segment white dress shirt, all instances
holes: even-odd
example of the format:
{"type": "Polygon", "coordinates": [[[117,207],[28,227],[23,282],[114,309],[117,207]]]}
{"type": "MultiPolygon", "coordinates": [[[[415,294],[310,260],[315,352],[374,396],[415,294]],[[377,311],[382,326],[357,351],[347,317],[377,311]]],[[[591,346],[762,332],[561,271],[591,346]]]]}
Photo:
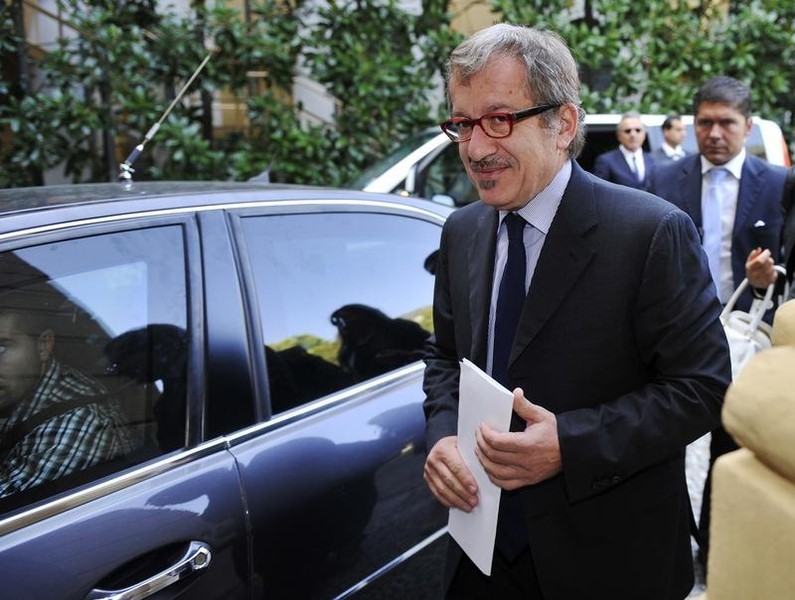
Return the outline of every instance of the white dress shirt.
{"type": "Polygon", "coordinates": [[[619,145],[619,149],[624,157],[632,172],[636,174],[638,181],[643,181],[645,176],[645,166],[642,147],[633,152],[626,149],[623,145],[619,145]]]}
{"type": "Polygon", "coordinates": [[[673,160],[678,160],[686,155],[686,154],[681,145],[674,148],[666,142],[662,142],[661,148],[664,154],[669,158],[673,160]]]}

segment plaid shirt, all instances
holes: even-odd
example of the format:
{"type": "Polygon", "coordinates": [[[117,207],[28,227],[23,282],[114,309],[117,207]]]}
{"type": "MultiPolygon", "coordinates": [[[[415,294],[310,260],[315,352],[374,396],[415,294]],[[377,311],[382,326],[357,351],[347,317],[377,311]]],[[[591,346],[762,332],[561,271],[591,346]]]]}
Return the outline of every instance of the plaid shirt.
{"type": "MultiPolygon", "coordinates": [[[[133,449],[133,443],[120,415],[116,400],[105,397],[98,403],[90,403],[72,409],[46,420],[20,439],[8,453],[0,469],[0,498],[84,469],[101,462],[125,455],[133,449]]],[[[77,370],[64,366],[52,358],[31,398],[20,403],[7,419],[0,419],[0,438],[16,424],[57,403],[70,401],[81,397],[103,395],[107,391],[97,382],[77,370]]]]}

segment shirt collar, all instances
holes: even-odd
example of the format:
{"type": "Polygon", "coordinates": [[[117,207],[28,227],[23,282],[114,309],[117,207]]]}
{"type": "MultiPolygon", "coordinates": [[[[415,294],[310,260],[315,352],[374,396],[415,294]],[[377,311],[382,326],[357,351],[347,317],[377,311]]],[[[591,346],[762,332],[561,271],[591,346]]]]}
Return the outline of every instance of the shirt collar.
{"type": "MultiPolygon", "coordinates": [[[[534,227],[546,235],[549,230],[571,176],[572,170],[571,160],[567,160],[553,179],[548,185],[524,206],[516,212],[534,227]]],[[[508,211],[499,211],[500,216],[499,223],[501,224],[508,211]]]]}
{"type": "Polygon", "coordinates": [[[717,167],[724,168],[730,172],[737,180],[740,180],[742,169],[746,156],[746,151],[744,147],[737,155],[722,165],[714,165],[701,154],[701,172],[703,176],[705,174],[710,170],[717,167]]]}
{"type": "Polygon", "coordinates": [[[661,147],[666,156],[671,157],[678,156],[682,157],[685,156],[685,153],[681,146],[674,147],[670,146],[667,142],[663,142],[661,147]]]}
{"type": "Polygon", "coordinates": [[[642,148],[639,148],[635,151],[631,151],[626,148],[622,145],[619,145],[619,149],[623,156],[627,159],[631,159],[632,155],[638,158],[638,159],[642,158],[643,152],[642,148]]]}

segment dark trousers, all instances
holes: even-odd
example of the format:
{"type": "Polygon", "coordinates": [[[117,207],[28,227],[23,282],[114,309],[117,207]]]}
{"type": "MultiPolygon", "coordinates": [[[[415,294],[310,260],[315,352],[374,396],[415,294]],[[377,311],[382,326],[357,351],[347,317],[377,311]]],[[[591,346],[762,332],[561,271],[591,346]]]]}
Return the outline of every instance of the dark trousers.
{"type": "Polygon", "coordinates": [[[499,552],[495,551],[491,576],[486,576],[464,555],[461,560],[447,593],[445,600],[543,600],[532,557],[528,547],[513,561],[506,561],[499,552]]]}
{"type": "Polygon", "coordinates": [[[699,559],[706,571],[709,546],[711,489],[713,467],[716,460],[724,454],[735,450],[739,447],[721,425],[711,433],[709,468],[703,491],[698,533],[699,553],[699,559]]]}

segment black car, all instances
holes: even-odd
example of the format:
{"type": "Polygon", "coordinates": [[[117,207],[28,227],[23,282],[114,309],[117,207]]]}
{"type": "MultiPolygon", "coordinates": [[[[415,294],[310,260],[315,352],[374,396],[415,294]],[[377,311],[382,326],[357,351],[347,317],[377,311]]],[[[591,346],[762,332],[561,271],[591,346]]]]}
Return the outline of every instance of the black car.
{"type": "Polygon", "coordinates": [[[5,597],[55,600],[93,598],[436,598],[440,593],[446,512],[434,499],[421,479],[425,455],[421,356],[430,332],[433,276],[441,228],[449,209],[425,201],[352,191],[270,185],[197,182],[58,186],[0,191],[0,569],[5,597]]]}

